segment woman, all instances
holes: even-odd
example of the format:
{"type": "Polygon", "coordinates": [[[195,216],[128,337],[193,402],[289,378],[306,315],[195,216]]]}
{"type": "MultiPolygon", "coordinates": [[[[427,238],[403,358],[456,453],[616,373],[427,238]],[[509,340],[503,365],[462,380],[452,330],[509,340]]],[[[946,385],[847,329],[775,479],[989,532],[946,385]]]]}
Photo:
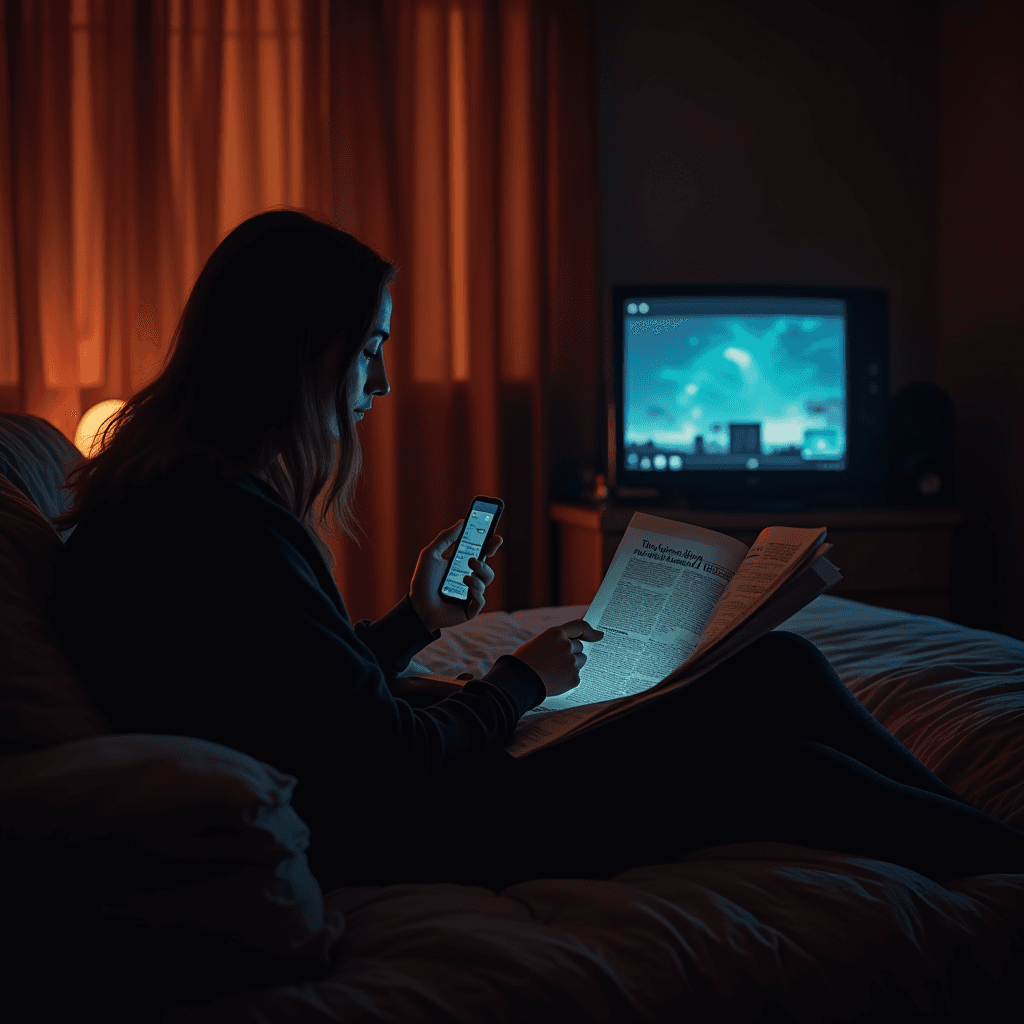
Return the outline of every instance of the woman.
{"type": "Polygon", "coordinates": [[[75,526],[58,567],[53,612],[63,639],[96,702],[118,730],[196,736],[238,748],[298,778],[293,805],[311,827],[310,861],[324,886],[438,879],[500,885],[543,875],[607,877],[630,866],[676,858],[692,848],[742,840],[775,839],[889,859],[939,877],[1024,868],[1024,835],[966,806],[864,711],[813,646],[794,634],[772,633],[694,685],[614,723],[516,761],[503,751],[522,713],[578,683],[583,641],[598,641],[602,634],[580,620],[543,632],[447,698],[417,709],[396,695],[398,672],[445,627],[479,614],[493,570],[473,559],[468,609],[439,601],[437,589],[458,532],[458,523],[421,552],[407,595],[380,620],[351,623],[330,573],[330,551],[315,532],[331,514],[350,533],[349,499],[361,463],[356,425],[389,390],[383,352],[390,329],[392,266],[349,235],[294,210],[254,216],[229,234],[210,257],[188,299],[162,374],[129,400],[104,434],[102,451],[68,475],[75,502],[57,528],[75,526]]]}

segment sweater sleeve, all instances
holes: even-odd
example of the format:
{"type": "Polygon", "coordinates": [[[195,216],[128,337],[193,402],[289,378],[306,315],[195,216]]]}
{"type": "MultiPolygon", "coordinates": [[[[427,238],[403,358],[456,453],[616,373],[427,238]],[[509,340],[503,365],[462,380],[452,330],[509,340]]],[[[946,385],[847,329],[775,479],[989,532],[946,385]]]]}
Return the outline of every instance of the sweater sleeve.
{"type": "Polygon", "coordinates": [[[408,594],[397,605],[378,620],[359,620],[354,623],[354,631],[363,643],[372,651],[386,678],[393,679],[408,667],[410,661],[418,652],[440,637],[440,631],[429,631],[413,607],[408,594]]]}
{"type": "Polygon", "coordinates": [[[325,564],[302,527],[289,513],[273,510],[266,516],[239,520],[230,541],[218,533],[201,544],[186,535],[167,552],[163,585],[189,593],[193,666],[203,677],[202,686],[228,691],[225,702],[240,701],[265,737],[279,737],[283,748],[301,749],[327,771],[410,787],[429,784],[441,769],[476,751],[509,743],[521,715],[544,699],[544,686],[531,668],[512,656],[501,657],[483,678],[467,682],[462,691],[426,708],[415,708],[390,693],[386,679],[406,666],[413,654],[434,639],[406,600],[377,622],[351,624],[325,564]]]}
{"type": "MultiPolygon", "coordinates": [[[[413,607],[408,593],[396,606],[378,620],[359,620],[354,625],[354,631],[373,653],[386,679],[391,681],[407,668],[413,656],[440,636],[440,631],[429,631],[413,607]]],[[[546,696],[546,688],[534,670],[520,659],[512,655],[503,655],[480,680],[496,685],[497,689],[470,687],[469,693],[486,692],[505,705],[510,700],[514,706],[514,720],[509,727],[513,730],[523,714],[540,704],[546,696]]]]}

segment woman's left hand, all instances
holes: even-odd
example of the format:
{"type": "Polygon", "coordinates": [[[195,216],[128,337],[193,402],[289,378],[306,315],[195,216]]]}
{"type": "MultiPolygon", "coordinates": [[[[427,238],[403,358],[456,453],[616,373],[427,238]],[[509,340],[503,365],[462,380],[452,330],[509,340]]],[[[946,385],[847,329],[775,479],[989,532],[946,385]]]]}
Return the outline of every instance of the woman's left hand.
{"type": "MultiPolygon", "coordinates": [[[[463,577],[469,591],[469,601],[467,605],[442,600],[438,592],[454,553],[463,521],[461,520],[452,527],[439,534],[429,546],[421,551],[411,582],[409,596],[414,608],[426,627],[431,631],[460,624],[476,617],[485,605],[484,589],[494,580],[494,571],[480,559],[470,559],[467,563],[473,575],[463,577]]],[[[488,542],[481,553],[484,558],[492,557],[502,544],[501,536],[494,536],[488,542]]]]}

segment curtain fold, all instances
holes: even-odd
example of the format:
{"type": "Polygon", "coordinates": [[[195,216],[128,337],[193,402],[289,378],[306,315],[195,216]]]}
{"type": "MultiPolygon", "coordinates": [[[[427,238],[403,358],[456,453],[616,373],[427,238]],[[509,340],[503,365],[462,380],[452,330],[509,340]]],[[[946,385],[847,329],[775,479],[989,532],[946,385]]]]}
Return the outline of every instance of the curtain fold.
{"type": "Polygon", "coordinates": [[[495,494],[507,502],[489,609],[538,606],[552,600],[546,505],[552,468],[568,460],[599,454],[596,194],[592,4],[553,0],[1,0],[0,89],[0,409],[40,414],[72,438],[81,413],[103,398],[125,398],[157,374],[188,291],[216,243],[242,219],[277,205],[303,207],[350,231],[399,265],[392,334],[386,348],[393,389],[361,426],[366,468],[356,498],[364,535],[360,543],[336,541],[338,583],[355,617],[378,616],[403,595],[420,549],[462,515],[474,494],[495,494]]]}

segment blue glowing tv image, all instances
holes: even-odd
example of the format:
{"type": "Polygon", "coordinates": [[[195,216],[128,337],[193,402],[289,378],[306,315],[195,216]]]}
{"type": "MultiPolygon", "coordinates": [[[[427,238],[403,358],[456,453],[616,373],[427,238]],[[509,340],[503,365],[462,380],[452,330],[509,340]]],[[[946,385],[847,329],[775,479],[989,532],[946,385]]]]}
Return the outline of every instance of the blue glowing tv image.
{"type": "Polygon", "coordinates": [[[774,296],[636,296],[623,303],[622,434],[624,469],[636,471],[739,470],[845,470],[848,458],[847,311],[844,300],[774,296]]]}

